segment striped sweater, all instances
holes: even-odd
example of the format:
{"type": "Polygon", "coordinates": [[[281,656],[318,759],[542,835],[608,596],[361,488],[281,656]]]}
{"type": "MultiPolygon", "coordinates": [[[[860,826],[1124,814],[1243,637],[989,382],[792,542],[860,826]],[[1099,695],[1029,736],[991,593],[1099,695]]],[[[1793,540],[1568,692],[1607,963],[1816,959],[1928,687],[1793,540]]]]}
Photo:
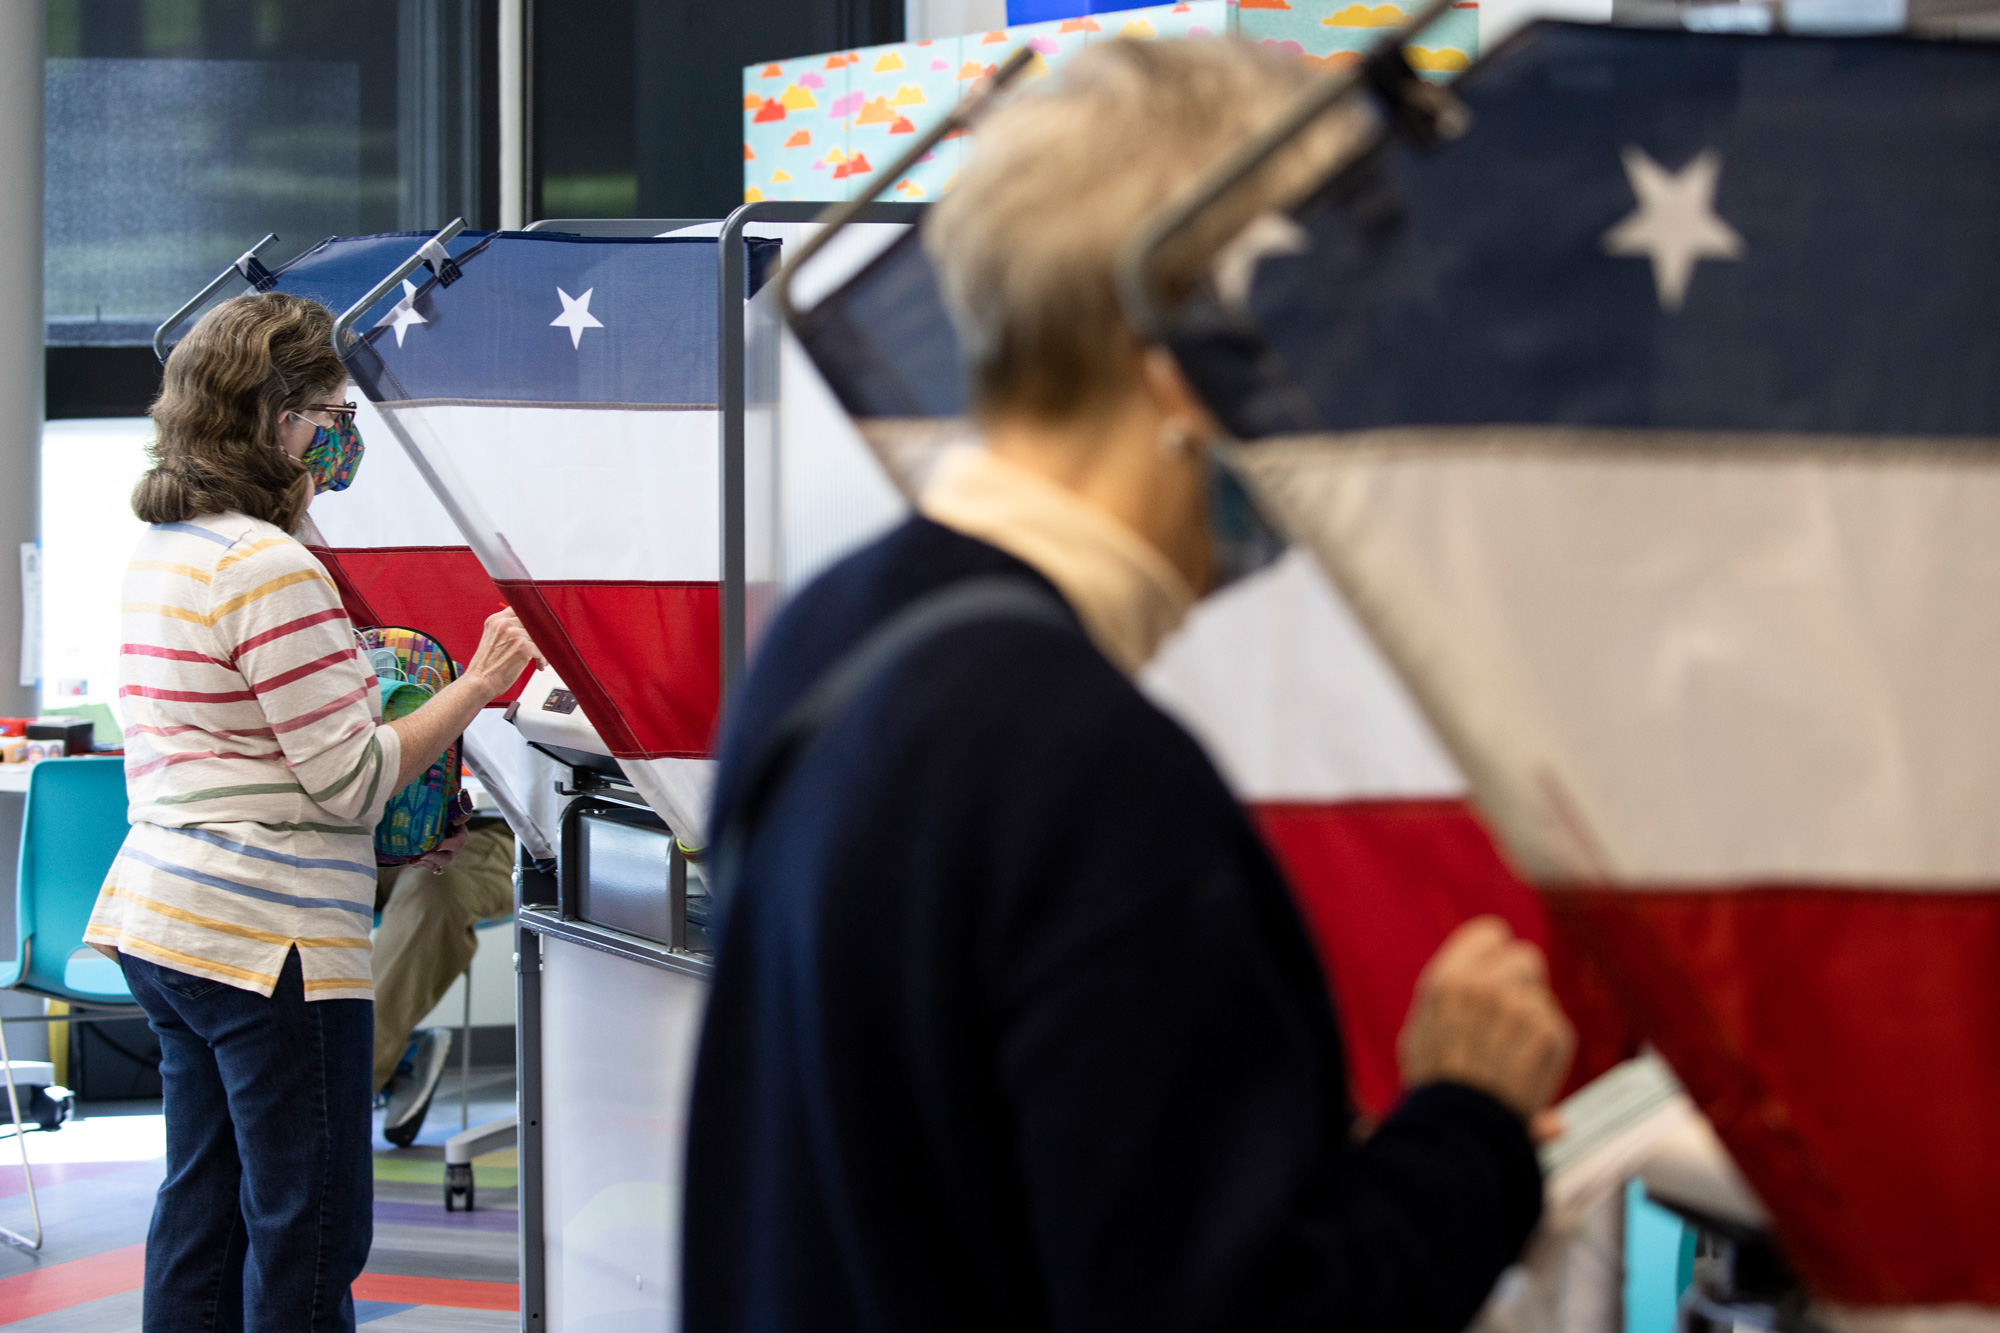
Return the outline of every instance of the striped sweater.
{"type": "Polygon", "coordinates": [[[124,582],[121,696],[125,715],[130,832],[102,888],[85,939],[104,952],[127,951],[166,967],[270,995],[289,950],[300,949],[307,999],[371,998],[370,933],[376,878],[372,833],[391,794],[400,759],[399,738],[381,721],[378,689],[330,578],[304,546],[274,526],[235,512],[151,527],[141,540],[124,582]]]}

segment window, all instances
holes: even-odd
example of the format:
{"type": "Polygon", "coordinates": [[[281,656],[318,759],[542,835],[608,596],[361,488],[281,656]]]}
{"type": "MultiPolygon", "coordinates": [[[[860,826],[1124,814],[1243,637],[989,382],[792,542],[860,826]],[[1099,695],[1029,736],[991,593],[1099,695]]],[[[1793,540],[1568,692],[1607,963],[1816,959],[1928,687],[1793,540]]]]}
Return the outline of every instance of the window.
{"type": "Polygon", "coordinates": [[[146,343],[159,322],[265,233],[280,235],[264,258],[273,263],[331,234],[436,227],[460,214],[476,225],[497,213],[490,135],[492,6],[466,0],[49,0],[47,87],[46,282],[47,340],[53,346],[134,346],[146,343]]]}

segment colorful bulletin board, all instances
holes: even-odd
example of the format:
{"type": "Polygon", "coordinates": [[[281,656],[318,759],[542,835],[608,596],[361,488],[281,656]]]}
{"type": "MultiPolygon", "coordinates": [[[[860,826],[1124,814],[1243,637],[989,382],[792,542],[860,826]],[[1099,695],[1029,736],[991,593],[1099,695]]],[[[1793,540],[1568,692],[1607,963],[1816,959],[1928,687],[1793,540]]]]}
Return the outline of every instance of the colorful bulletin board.
{"type": "MultiPolygon", "coordinates": [[[[745,201],[848,199],[901,152],[900,145],[944,115],[975,82],[1024,44],[1040,56],[1028,76],[1043,76],[1094,41],[1231,34],[1252,38],[1328,67],[1355,59],[1417,5],[1346,0],[1184,0],[1180,3],[1022,25],[983,33],[829,53],[750,65],[743,70],[745,201]]],[[[1408,50],[1412,64],[1435,77],[1447,77],[1469,66],[1477,51],[1478,0],[1460,0],[1408,50]]],[[[957,172],[964,141],[947,138],[884,198],[909,201],[932,199],[951,186],[957,172]]]]}

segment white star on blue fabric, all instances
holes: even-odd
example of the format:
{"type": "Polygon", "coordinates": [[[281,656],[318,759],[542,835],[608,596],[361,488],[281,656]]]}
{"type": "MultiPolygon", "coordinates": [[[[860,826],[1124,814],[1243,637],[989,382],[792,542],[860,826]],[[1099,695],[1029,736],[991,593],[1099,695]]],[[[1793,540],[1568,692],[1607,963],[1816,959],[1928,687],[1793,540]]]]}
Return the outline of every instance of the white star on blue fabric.
{"type": "Polygon", "coordinates": [[[587,289],[579,298],[573,298],[558,286],[558,294],[563,304],[563,312],[551,322],[551,326],[566,328],[571,335],[573,348],[579,347],[583,331],[589,328],[604,328],[602,322],[589,313],[589,304],[595,288],[587,289]]]}
{"type": "Polygon", "coordinates": [[[1714,200],[1721,168],[1721,156],[1712,148],[1695,155],[1678,173],[1668,171],[1638,147],[1627,146],[1621,156],[1638,207],[1603,235],[1602,244],[1607,254],[1649,258],[1661,307],[1672,314],[1682,307],[1697,264],[1702,259],[1740,259],[1747,249],[1743,237],[1714,211],[1714,200]]]}
{"type": "Polygon", "coordinates": [[[417,289],[413,283],[406,279],[401,283],[405,294],[403,300],[396,305],[384,320],[394,332],[397,347],[402,347],[409,326],[428,323],[427,319],[417,312],[413,304],[417,289]]]}

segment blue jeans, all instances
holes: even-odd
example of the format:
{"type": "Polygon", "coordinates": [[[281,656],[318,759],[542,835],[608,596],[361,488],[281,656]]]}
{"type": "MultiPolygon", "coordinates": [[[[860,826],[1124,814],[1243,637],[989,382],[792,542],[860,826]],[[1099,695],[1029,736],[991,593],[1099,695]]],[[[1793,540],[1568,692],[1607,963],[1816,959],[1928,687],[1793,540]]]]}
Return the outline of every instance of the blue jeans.
{"type": "Polygon", "coordinates": [[[292,950],[270,998],[121,954],[127,983],[161,1042],[168,1167],[149,1229],[145,1262],[143,1326],[146,1333],[315,1333],[355,1328],[350,1284],[365,1266],[372,1239],[371,1089],[372,1003],[354,998],[305,1002],[299,953],[292,950]]]}

